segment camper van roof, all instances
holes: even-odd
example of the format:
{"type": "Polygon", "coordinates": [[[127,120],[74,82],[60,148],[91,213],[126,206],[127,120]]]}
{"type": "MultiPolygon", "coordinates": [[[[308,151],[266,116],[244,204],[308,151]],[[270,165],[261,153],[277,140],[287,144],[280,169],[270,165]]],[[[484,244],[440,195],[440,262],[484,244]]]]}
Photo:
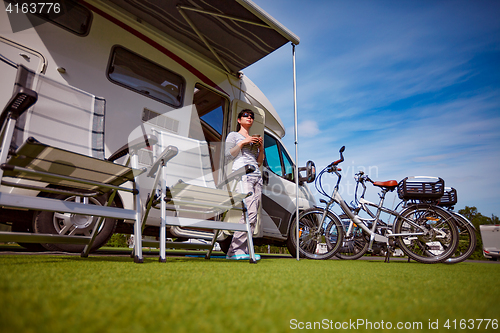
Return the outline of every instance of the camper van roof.
{"type": "Polygon", "coordinates": [[[299,45],[300,39],[250,0],[142,0],[109,0],[111,2],[140,19],[202,54],[213,61],[222,69],[231,73],[236,73],[254,63],[289,42],[299,45]]]}

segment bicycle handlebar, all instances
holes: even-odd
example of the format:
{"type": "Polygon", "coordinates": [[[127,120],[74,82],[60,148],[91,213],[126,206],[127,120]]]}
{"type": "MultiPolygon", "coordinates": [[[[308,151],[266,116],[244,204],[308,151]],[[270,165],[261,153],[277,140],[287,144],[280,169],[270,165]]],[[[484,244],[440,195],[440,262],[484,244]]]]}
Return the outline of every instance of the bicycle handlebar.
{"type": "Polygon", "coordinates": [[[331,163],[327,168],[329,168],[329,169],[339,164],[344,161],[343,153],[345,150],[345,146],[342,146],[340,150],[339,151],[340,155],[340,159],[331,163]]]}
{"type": "Polygon", "coordinates": [[[366,181],[373,183],[373,181],[369,178],[370,177],[363,172],[365,171],[359,171],[359,172],[355,174],[355,179],[357,182],[364,183],[366,181]]]}

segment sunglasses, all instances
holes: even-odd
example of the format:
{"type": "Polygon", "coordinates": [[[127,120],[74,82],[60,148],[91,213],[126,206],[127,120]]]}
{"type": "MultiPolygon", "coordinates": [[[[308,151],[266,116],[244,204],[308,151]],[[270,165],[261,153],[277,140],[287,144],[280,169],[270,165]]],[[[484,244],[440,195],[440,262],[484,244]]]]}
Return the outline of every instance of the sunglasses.
{"type": "Polygon", "coordinates": [[[249,117],[253,119],[254,119],[254,115],[250,113],[246,112],[242,114],[241,117],[249,117]]]}

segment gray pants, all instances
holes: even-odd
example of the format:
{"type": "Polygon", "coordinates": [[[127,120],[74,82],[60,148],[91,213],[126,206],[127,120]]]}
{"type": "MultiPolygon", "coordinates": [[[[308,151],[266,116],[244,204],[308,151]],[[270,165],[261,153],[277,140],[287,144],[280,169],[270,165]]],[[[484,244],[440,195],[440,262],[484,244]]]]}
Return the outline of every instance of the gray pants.
{"type": "MultiPolygon", "coordinates": [[[[253,194],[245,199],[245,202],[247,207],[248,217],[252,233],[253,234],[256,226],[258,209],[261,201],[261,197],[263,182],[261,176],[246,175],[248,176],[243,176],[242,182],[243,186],[243,191],[247,193],[252,192],[253,194]]],[[[231,256],[249,253],[247,238],[247,233],[245,232],[236,231],[233,236],[232,242],[227,254],[231,256]]],[[[239,223],[244,225],[245,219],[243,214],[239,223]]]]}

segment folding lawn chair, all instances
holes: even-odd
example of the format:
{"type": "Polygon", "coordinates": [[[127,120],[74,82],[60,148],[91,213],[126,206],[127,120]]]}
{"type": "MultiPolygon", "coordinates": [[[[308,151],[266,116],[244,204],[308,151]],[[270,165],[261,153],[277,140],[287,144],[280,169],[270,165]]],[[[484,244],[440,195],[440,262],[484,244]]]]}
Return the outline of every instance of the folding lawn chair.
{"type": "MultiPolygon", "coordinates": [[[[144,225],[151,208],[161,209],[161,219],[159,240],[160,254],[160,262],[166,262],[166,225],[180,227],[212,230],[214,235],[204,258],[209,259],[216,241],[221,230],[229,230],[246,232],[248,236],[248,246],[250,253],[250,263],[256,263],[251,230],[249,222],[245,201],[244,199],[252,193],[239,193],[229,187],[231,182],[240,178],[245,174],[256,170],[251,166],[246,166],[228,176],[226,180],[216,187],[201,186],[187,183],[181,180],[171,186],[167,186],[167,162],[174,159],[178,152],[177,148],[169,145],[159,157],[151,169],[149,176],[155,176],[155,181],[148,200],[143,220],[144,225]],[[224,218],[230,210],[237,210],[242,212],[245,219],[245,224],[224,222],[224,218]]],[[[141,245],[136,244],[135,253],[141,255],[141,245]]],[[[158,244],[158,242],[144,242],[150,246],[158,244]]]]}
{"type": "MultiPolygon", "coordinates": [[[[89,236],[74,236],[45,233],[0,232],[0,241],[31,243],[64,244],[86,244],[81,256],[88,256],[104,218],[126,219],[135,221],[136,236],[140,235],[141,208],[136,178],[143,171],[137,170],[137,150],[156,142],[154,137],[140,138],[124,146],[107,160],[102,158],[104,154],[103,131],[96,130],[104,120],[104,100],[70,86],[49,79],[42,75],[36,74],[19,64],[13,95],[1,114],[0,119],[2,126],[0,160],[0,207],[14,209],[57,212],[72,214],[71,216],[87,216],[87,219],[99,218],[89,236]],[[19,121],[27,121],[22,117],[29,108],[44,103],[51,107],[52,117],[66,111],[72,112],[72,117],[86,117],[90,128],[73,128],[74,135],[88,135],[88,145],[77,146],[80,142],[66,141],[40,134],[40,141],[31,137],[21,143],[19,139],[26,135],[29,126],[19,126],[19,121]],[[111,206],[118,190],[133,194],[135,209],[125,209],[111,206]],[[94,198],[105,194],[107,198],[107,207],[89,203],[89,198],[94,198]],[[43,193],[73,196],[75,201],[67,201],[46,197],[43,193]],[[129,160],[132,167],[119,165],[112,162],[126,154],[130,156],[129,160]],[[78,147],[79,152],[69,150],[64,147],[78,147]],[[72,103],[63,99],[67,97],[78,102],[72,103]],[[127,182],[132,182],[132,187],[121,186],[127,182]],[[52,143],[59,144],[58,148],[52,143]]],[[[32,112],[31,117],[37,116],[48,121],[51,117],[32,112]]],[[[135,256],[135,262],[142,262],[142,257],[135,256]]],[[[59,128],[50,128],[56,134],[59,128]]],[[[36,129],[30,128],[31,133],[36,133],[36,129]]]]}

